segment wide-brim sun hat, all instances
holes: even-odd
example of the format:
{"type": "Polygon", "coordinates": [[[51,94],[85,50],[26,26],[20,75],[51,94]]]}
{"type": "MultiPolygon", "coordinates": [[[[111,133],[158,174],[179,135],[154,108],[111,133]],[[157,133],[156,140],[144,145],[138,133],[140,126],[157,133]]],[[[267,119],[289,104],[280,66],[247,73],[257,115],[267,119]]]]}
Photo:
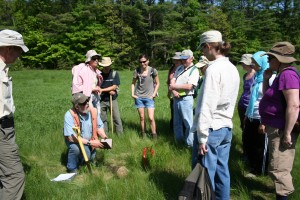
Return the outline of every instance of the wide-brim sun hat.
{"type": "Polygon", "coordinates": [[[23,36],[19,33],[15,31],[6,29],[1,31],[0,32],[0,46],[16,46],[22,48],[23,52],[25,52],[29,51],[28,47],[24,44],[23,36]]]}
{"type": "Polygon", "coordinates": [[[250,65],[248,66],[252,65],[252,61],[251,57],[252,59],[252,54],[243,54],[240,61],[238,62],[241,63],[242,63],[246,65],[250,65]]]}
{"type": "Polygon", "coordinates": [[[198,62],[198,63],[195,64],[196,67],[200,69],[201,68],[209,64],[209,60],[204,56],[201,56],[198,62]]]}
{"type": "Polygon", "coordinates": [[[285,42],[279,42],[274,44],[272,48],[267,52],[261,55],[261,56],[266,55],[271,55],[275,57],[281,63],[289,63],[298,62],[297,59],[293,57],[294,52],[295,54],[295,49],[294,45],[293,45],[289,42],[283,41],[285,42]]]}
{"type": "Polygon", "coordinates": [[[99,54],[94,50],[89,50],[88,52],[87,50],[85,63],[90,62],[92,57],[95,56],[99,56],[99,58],[101,58],[101,54],[99,54]]]}
{"type": "Polygon", "coordinates": [[[99,63],[100,66],[105,67],[112,65],[113,62],[110,57],[102,57],[102,61],[100,62],[99,63]]]}

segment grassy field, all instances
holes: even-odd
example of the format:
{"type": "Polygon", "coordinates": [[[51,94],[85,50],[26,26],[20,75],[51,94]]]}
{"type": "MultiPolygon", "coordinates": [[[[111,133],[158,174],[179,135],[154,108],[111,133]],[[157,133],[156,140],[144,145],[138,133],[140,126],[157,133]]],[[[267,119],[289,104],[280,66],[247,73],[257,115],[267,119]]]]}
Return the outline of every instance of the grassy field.
{"type": "MultiPolygon", "coordinates": [[[[80,169],[80,173],[72,181],[64,182],[53,182],[49,181],[58,175],[66,172],[66,146],[64,142],[62,130],[64,114],[71,106],[71,71],[23,71],[11,72],[14,84],[13,91],[16,108],[15,117],[17,140],[20,149],[20,153],[26,174],[26,184],[23,199],[30,200],[50,199],[57,200],[72,199],[76,200],[87,199],[106,199],[121,200],[125,199],[142,200],[161,200],[166,199],[171,200],[176,199],[186,177],[191,170],[191,150],[175,144],[173,136],[169,128],[169,119],[170,113],[169,102],[166,96],[167,88],[165,82],[167,75],[167,71],[159,71],[161,85],[156,103],[155,114],[159,139],[156,143],[149,139],[141,139],[138,134],[139,130],[139,118],[130,94],[130,88],[132,72],[123,70],[120,74],[121,79],[120,94],[118,100],[124,127],[124,135],[119,137],[110,133],[109,135],[114,141],[112,150],[97,150],[96,162],[93,166],[93,172],[91,176],[84,167],[80,169]],[[151,169],[147,171],[143,170],[141,163],[143,147],[153,147],[155,154],[151,161],[151,169]],[[123,168],[127,168],[127,175],[122,177],[118,174],[123,168]]],[[[233,131],[234,135],[232,144],[230,161],[229,161],[231,176],[231,199],[235,200],[258,199],[274,199],[274,189],[271,181],[267,176],[250,179],[243,176],[247,171],[240,160],[241,152],[241,132],[237,112],[236,112],[233,119],[235,126],[233,131]]],[[[289,199],[300,200],[300,176],[298,172],[300,167],[299,151],[299,144],[293,174],[296,191],[289,199]]]]}

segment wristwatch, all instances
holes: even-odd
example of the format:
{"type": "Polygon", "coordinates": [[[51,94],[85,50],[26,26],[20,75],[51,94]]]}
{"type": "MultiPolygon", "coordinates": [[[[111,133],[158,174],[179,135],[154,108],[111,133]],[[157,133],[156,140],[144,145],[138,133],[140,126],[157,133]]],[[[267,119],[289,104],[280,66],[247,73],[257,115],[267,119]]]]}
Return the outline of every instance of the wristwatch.
{"type": "Polygon", "coordinates": [[[91,142],[89,140],[87,143],[88,146],[91,146],[91,142]]]}

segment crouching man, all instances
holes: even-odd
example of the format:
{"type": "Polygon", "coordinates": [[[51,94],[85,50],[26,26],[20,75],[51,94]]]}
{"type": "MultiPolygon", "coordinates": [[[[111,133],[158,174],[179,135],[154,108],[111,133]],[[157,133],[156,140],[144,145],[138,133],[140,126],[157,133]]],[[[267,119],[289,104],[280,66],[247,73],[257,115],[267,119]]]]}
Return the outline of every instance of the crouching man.
{"type": "Polygon", "coordinates": [[[103,148],[103,144],[98,140],[98,135],[102,138],[107,138],[107,137],[104,131],[103,124],[95,108],[89,108],[89,98],[82,93],[75,93],[72,97],[73,108],[67,111],[64,118],[64,133],[65,139],[68,149],[67,171],[71,173],[73,172],[77,172],[79,164],[83,164],[84,159],[78,143],[77,136],[75,132],[73,131],[73,127],[78,127],[81,132],[82,142],[88,158],[90,162],[95,158],[96,152],[96,148],[103,148]]]}

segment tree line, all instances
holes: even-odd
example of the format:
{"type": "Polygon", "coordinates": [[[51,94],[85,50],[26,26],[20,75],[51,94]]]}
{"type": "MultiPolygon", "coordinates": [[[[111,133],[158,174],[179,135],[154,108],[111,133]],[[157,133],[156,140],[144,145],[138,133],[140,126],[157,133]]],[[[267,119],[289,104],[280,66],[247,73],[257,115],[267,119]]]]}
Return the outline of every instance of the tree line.
{"type": "Polygon", "coordinates": [[[69,69],[76,64],[84,61],[87,50],[94,49],[103,56],[110,56],[115,61],[114,67],[118,69],[132,69],[136,67],[139,53],[147,53],[150,57],[150,65],[160,69],[166,69],[174,52],[189,49],[194,51],[196,59],[200,56],[200,52],[197,48],[199,44],[199,37],[205,30],[216,29],[223,33],[223,41],[229,41],[232,46],[230,57],[231,61],[235,63],[239,61],[241,55],[245,53],[253,53],[259,50],[268,50],[276,41],[289,41],[295,45],[297,52],[296,57],[299,57],[300,37],[300,0],[165,0],[0,0],[0,14],[1,22],[0,29],[10,28],[23,34],[25,42],[30,51],[22,56],[15,69],[27,68],[38,69],[69,69]]]}

